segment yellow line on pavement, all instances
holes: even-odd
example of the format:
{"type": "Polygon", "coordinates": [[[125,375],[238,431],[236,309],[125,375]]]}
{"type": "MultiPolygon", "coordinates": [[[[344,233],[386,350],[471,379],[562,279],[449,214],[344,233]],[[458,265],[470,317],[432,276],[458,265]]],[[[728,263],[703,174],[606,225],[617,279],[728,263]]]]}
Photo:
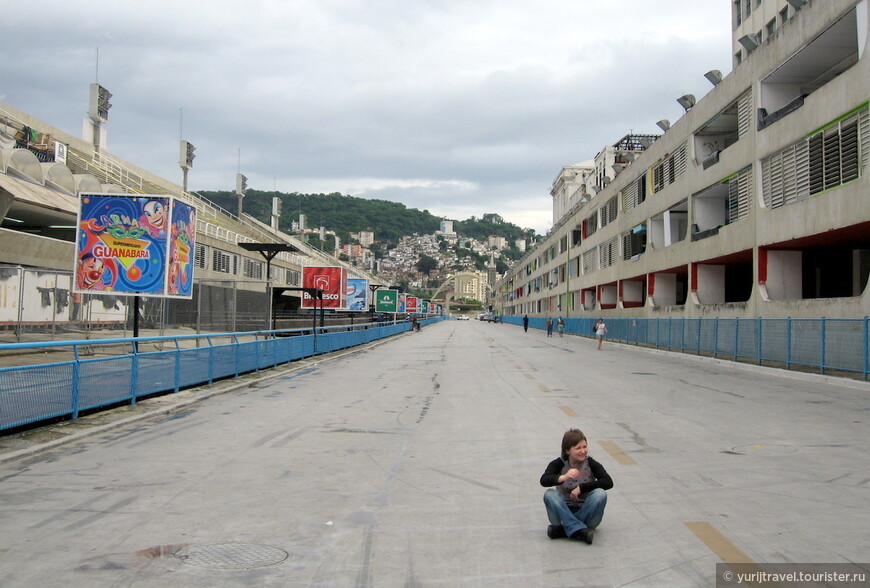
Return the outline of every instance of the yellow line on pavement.
{"type": "Polygon", "coordinates": [[[572,417],[579,417],[580,415],[570,407],[566,406],[559,406],[560,410],[567,416],[572,417]]]}
{"type": "Polygon", "coordinates": [[[525,373],[524,376],[528,379],[534,379],[534,376],[528,373],[525,373]]]}
{"type": "Polygon", "coordinates": [[[612,441],[599,441],[599,445],[606,451],[621,465],[637,465],[636,462],[612,441]]]}
{"type": "Polygon", "coordinates": [[[546,386],[542,384],[539,384],[538,387],[540,391],[544,393],[548,393],[552,391],[546,386]]]}
{"type": "MultiPolygon", "coordinates": [[[[712,524],[705,522],[685,522],[686,527],[694,533],[717,556],[726,564],[740,564],[740,573],[749,574],[766,571],[750,558],[728,539],[717,529],[712,524]]],[[[744,583],[754,586],[781,586],[776,581],[761,583],[748,580],[744,583]]]]}

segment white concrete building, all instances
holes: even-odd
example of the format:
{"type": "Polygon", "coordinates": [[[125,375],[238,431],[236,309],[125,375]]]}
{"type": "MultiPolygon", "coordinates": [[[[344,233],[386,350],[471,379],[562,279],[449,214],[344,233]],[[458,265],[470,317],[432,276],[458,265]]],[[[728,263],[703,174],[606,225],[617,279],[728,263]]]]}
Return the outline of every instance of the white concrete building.
{"type": "Polygon", "coordinates": [[[455,298],[459,299],[464,298],[473,299],[482,302],[487,301],[487,274],[483,272],[467,270],[459,272],[454,275],[454,286],[455,298]]]}
{"type": "MultiPolygon", "coordinates": [[[[732,3],[734,70],[723,79],[718,71],[705,74],[714,85],[703,98],[680,97],[687,112],[673,124],[661,124],[664,134],[632,151],[629,163],[615,166],[618,148],[604,150],[592,176],[595,195],[567,209],[542,243],[524,256],[498,283],[494,302],[504,315],[543,315],[562,308],[568,316],[679,317],[861,317],[870,315],[870,294],[866,287],[870,270],[870,117],[870,58],[867,54],[868,1],[859,0],[740,0],[732,3]]],[[[565,190],[554,182],[554,212],[564,209],[565,190]]]]}

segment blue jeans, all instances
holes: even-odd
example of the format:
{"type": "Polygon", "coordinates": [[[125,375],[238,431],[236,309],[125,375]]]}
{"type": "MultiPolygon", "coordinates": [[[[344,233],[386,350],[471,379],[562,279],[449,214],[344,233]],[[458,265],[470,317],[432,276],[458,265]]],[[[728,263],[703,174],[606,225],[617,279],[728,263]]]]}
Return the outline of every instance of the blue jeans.
{"type": "Polygon", "coordinates": [[[555,487],[545,491],[543,498],[550,523],[554,525],[561,525],[569,537],[579,530],[586,528],[594,529],[601,523],[607,501],[607,493],[602,489],[598,488],[589,493],[580,509],[575,511],[569,508],[564,498],[555,487]]]}

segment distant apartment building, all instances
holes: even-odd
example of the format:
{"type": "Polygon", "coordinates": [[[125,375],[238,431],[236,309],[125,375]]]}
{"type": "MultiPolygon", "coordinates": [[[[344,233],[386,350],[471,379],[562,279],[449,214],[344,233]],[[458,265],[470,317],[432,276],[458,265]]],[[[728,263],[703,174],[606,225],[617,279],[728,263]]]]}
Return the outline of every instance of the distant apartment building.
{"type": "Polygon", "coordinates": [[[342,246],[342,252],[350,259],[361,259],[365,250],[362,245],[358,244],[346,244],[342,246]]]}
{"type": "Polygon", "coordinates": [[[361,231],[359,234],[358,239],[360,243],[363,247],[368,247],[372,245],[375,240],[375,234],[371,231],[361,231]]]}
{"type": "Polygon", "coordinates": [[[553,211],[553,221],[554,225],[575,206],[579,204],[581,198],[588,194],[587,181],[594,173],[594,163],[590,161],[563,167],[553,182],[550,194],[553,199],[552,207],[553,211]]]}
{"type": "Polygon", "coordinates": [[[459,272],[454,275],[454,288],[455,298],[465,298],[485,302],[487,298],[487,274],[483,272],[469,270],[459,272]]]}
{"type": "Polygon", "coordinates": [[[487,243],[490,249],[494,249],[499,251],[507,247],[507,242],[505,237],[494,235],[489,235],[487,243]]]}
{"type": "Polygon", "coordinates": [[[710,92],[699,99],[675,89],[674,97],[685,112],[674,123],[658,120],[662,135],[629,135],[598,152],[591,167],[585,164],[563,167],[552,188],[554,225],[545,238],[498,281],[493,302],[504,315],[544,315],[562,308],[568,316],[671,317],[861,317],[870,315],[870,294],[866,287],[870,273],[870,119],[870,59],[866,51],[870,22],[867,0],[742,0],[730,2],[734,71],[723,77],[719,71],[697,72],[711,81],[710,92]]]}

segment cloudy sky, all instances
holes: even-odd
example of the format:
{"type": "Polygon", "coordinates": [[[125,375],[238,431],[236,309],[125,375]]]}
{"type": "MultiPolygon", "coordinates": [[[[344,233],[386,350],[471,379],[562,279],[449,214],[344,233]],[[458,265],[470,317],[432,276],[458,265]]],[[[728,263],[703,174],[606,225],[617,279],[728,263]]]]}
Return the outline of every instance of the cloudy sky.
{"type": "Polygon", "coordinates": [[[674,99],[688,91],[700,98],[712,88],[702,75],[712,68],[730,72],[730,0],[364,0],[105,0],[44,2],[0,0],[5,5],[0,50],[0,100],[79,137],[86,111],[89,84],[96,80],[113,94],[107,129],[108,151],[179,184],[178,141],[186,138],[198,148],[188,184],[191,190],[233,189],[238,169],[248,177],[249,188],[290,192],[338,192],[360,197],[386,199],[458,220],[494,211],[513,223],[545,232],[551,225],[550,185],[562,166],[588,159],[629,132],[655,133],[660,118],[678,119],[683,110],[674,99]]]}

